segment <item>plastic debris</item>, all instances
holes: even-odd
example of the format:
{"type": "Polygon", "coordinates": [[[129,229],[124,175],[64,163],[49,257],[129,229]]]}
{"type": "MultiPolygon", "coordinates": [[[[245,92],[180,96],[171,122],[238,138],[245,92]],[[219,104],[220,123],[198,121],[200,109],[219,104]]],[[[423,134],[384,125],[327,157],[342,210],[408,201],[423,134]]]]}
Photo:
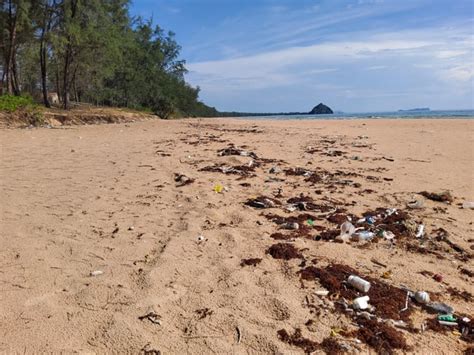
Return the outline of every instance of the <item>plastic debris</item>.
{"type": "Polygon", "coordinates": [[[425,291],[417,291],[416,293],[415,291],[414,297],[417,302],[422,304],[426,304],[426,303],[430,302],[430,298],[429,294],[425,291]]]}
{"type": "Polygon", "coordinates": [[[464,201],[462,205],[462,208],[465,209],[474,209],[474,202],[468,201],[464,201]]]}
{"type": "Polygon", "coordinates": [[[424,202],[422,199],[415,199],[406,203],[407,207],[413,209],[419,209],[423,208],[424,202]]]}
{"type": "Polygon", "coordinates": [[[299,228],[299,224],[296,222],[291,222],[283,224],[283,228],[285,229],[292,230],[298,230],[299,228]]]}
{"type": "Polygon", "coordinates": [[[348,241],[351,236],[355,233],[356,229],[352,223],[348,221],[346,221],[341,225],[340,230],[341,232],[338,238],[341,240],[346,241],[348,241]]]}
{"type": "Polygon", "coordinates": [[[427,303],[426,306],[428,308],[431,310],[440,314],[453,314],[454,312],[454,308],[444,303],[439,302],[435,302],[433,303],[427,303]]]}
{"type": "Polygon", "coordinates": [[[247,156],[251,157],[255,159],[259,159],[255,153],[243,150],[234,146],[229,146],[228,148],[222,149],[218,151],[218,156],[228,156],[232,155],[243,156],[247,156]]]}
{"type": "Polygon", "coordinates": [[[175,176],[174,181],[176,182],[176,186],[179,187],[187,185],[193,183],[195,180],[186,176],[187,175],[181,174],[175,174],[175,176]]]}
{"type": "Polygon", "coordinates": [[[389,231],[382,231],[382,234],[381,232],[382,237],[386,239],[387,240],[391,240],[395,238],[395,234],[393,232],[389,231]]]}
{"type": "Polygon", "coordinates": [[[355,237],[356,235],[359,239],[359,241],[363,241],[370,240],[375,237],[375,233],[368,231],[361,231],[356,233],[355,232],[355,237]]]}
{"type": "Polygon", "coordinates": [[[218,193],[222,193],[224,189],[224,187],[222,185],[218,184],[216,184],[213,189],[214,191],[214,192],[218,193]]]}
{"type": "Polygon", "coordinates": [[[373,216],[369,216],[365,218],[365,221],[369,224],[371,225],[375,223],[376,219],[377,218],[373,216]]]}
{"type": "Polygon", "coordinates": [[[281,169],[279,167],[275,166],[274,166],[270,168],[269,173],[272,174],[277,174],[281,172],[281,169]]]}
{"type": "Polygon", "coordinates": [[[348,278],[348,283],[352,286],[358,290],[366,293],[367,292],[368,292],[371,286],[370,282],[367,281],[359,277],[354,275],[350,275],[348,278]]]}
{"type": "Polygon", "coordinates": [[[314,292],[315,295],[320,296],[326,296],[330,293],[329,292],[328,290],[318,290],[314,292]]]}
{"type": "Polygon", "coordinates": [[[314,221],[311,219],[309,219],[306,221],[309,226],[314,226],[314,221]]]}
{"type": "Polygon", "coordinates": [[[448,315],[440,315],[438,316],[438,320],[443,321],[452,322],[456,322],[457,320],[458,319],[451,314],[446,314],[448,315]]]}
{"type": "Polygon", "coordinates": [[[357,310],[364,310],[368,308],[369,306],[368,301],[370,300],[369,296],[361,296],[363,297],[359,297],[353,300],[353,308],[357,310]]]}
{"type": "Polygon", "coordinates": [[[419,224],[421,225],[418,225],[416,234],[416,238],[420,238],[423,237],[424,233],[424,228],[425,228],[423,224],[419,224]]]}
{"type": "Polygon", "coordinates": [[[90,276],[94,277],[97,276],[102,275],[104,272],[100,270],[97,270],[90,272],[90,276]]]}
{"type": "Polygon", "coordinates": [[[252,207],[257,208],[273,208],[277,206],[277,205],[281,205],[281,202],[275,199],[263,196],[261,196],[254,199],[252,199],[248,200],[245,204],[252,207]]]}
{"type": "Polygon", "coordinates": [[[412,294],[412,292],[411,291],[407,291],[405,302],[405,307],[399,311],[402,312],[407,311],[409,307],[408,306],[409,301],[410,297],[412,294]]]}
{"type": "Polygon", "coordinates": [[[199,235],[197,238],[198,242],[204,241],[205,239],[206,238],[202,235],[199,235]]]}

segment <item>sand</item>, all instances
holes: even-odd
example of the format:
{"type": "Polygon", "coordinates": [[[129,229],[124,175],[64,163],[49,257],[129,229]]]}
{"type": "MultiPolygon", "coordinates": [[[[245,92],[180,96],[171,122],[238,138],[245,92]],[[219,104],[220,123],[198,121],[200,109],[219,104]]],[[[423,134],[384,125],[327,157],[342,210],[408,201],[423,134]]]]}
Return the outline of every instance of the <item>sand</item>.
{"type": "MultiPolygon", "coordinates": [[[[448,231],[450,240],[466,251],[463,259],[445,244],[440,257],[405,250],[399,241],[373,243],[316,241],[319,230],[288,241],[300,251],[309,266],[312,259],[318,268],[335,262],[347,265],[374,279],[389,271],[386,283],[398,287],[402,284],[414,290],[424,289],[464,314],[474,314],[474,303],[452,297],[447,291],[448,286],[473,293],[473,279],[460,270],[474,271],[471,255],[473,251],[473,210],[459,208],[462,201],[474,201],[473,156],[474,122],[470,120],[421,120],[268,121],[219,119],[196,119],[173,121],[152,121],[123,124],[0,130],[1,247],[0,252],[0,353],[68,352],[89,353],[117,352],[177,354],[242,353],[303,353],[302,348],[283,342],[276,333],[283,328],[291,335],[298,327],[306,338],[319,344],[338,328],[357,330],[353,319],[335,311],[327,297],[315,296],[313,291],[323,289],[317,280],[300,280],[302,259],[279,260],[265,252],[278,241],[269,237],[274,232],[288,233],[261,214],[296,215],[275,207],[264,211],[243,205],[248,199],[263,195],[283,201],[303,194],[326,206],[338,202],[355,216],[377,207],[406,209],[405,204],[421,191],[438,192],[449,190],[455,200],[450,204],[426,200],[422,209],[408,211],[415,221],[425,224],[427,237],[440,227],[448,231]],[[198,170],[215,164],[246,165],[253,159],[247,156],[218,156],[217,152],[231,143],[270,161],[264,161],[250,177],[198,170]],[[306,182],[304,177],[268,173],[272,165],[284,169],[300,167],[314,171],[320,169],[359,174],[340,176],[334,186],[306,182]],[[196,180],[183,186],[175,182],[176,172],[196,180]],[[255,266],[241,266],[241,259],[262,258],[255,266]],[[442,282],[436,281],[428,272],[442,275],[442,282]],[[216,184],[225,187],[221,194],[214,191],[216,184]],[[91,276],[97,270],[103,274],[91,276]]],[[[453,331],[413,333],[401,330],[413,353],[461,353],[469,344],[453,331]]],[[[354,351],[372,349],[340,334],[332,337],[354,351]]],[[[415,306],[412,323],[418,330],[424,321],[434,317],[415,306]]],[[[340,227],[321,218],[314,225],[331,229],[340,227]]]]}

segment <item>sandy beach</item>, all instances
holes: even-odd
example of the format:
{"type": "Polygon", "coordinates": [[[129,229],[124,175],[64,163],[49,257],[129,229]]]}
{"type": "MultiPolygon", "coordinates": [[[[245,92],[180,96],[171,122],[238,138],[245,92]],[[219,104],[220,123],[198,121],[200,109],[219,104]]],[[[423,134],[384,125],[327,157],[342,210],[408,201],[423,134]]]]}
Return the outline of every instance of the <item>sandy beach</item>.
{"type": "Polygon", "coordinates": [[[460,207],[466,201],[474,201],[473,168],[474,121],[453,119],[306,121],[278,121],[222,119],[193,119],[170,121],[161,120],[120,124],[0,130],[0,239],[0,353],[38,353],[42,352],[184,354],[299,354],[348,350],[354,352],[463,353],[473,342],[473,334],[462,334],[458,327],[437,327],[436,315],[412,299],[403,312],[406,292],[399,287],[428,291],[432,300],[453,306],[457,315],[468,316],[474,322],[473,282],[474,262],[473,210],[460,207]],[[364,319],[350,308],[357,292],[340,279],[354,273],[372,281],[371,301],[375,309],[364,319]],[[336,240],[340,226],[349,216],[360,229],[390,232],[366,241],[351,240],[341,243],[336,240]],[[431,193],[449,192],[452,201],[438,202],[418,194],[423,191],[431,193]],[[421,208],[407,208],[409,201],[418,201],[421,208]],[[415,236],[421,223],[425,226],[421,239],[415,236]],[[374,217],[376,222],[359,222],[362,217],[374,217]],[[314,294],[328,289],[328,296],[314,294]],[[378,324],[377,319],[394,320],[378,324]]]}

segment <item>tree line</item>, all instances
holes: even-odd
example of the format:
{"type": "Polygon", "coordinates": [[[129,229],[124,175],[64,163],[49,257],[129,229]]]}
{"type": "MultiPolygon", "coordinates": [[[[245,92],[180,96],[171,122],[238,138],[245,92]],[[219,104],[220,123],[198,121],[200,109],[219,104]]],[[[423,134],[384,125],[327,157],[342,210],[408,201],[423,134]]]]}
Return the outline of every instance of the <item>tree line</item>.
{"type": "Polygon", "coordinates": [[[63,108],[68,109],[71,105],[71,101],[139,109],[148,109],[165,118],[173,115],[188,116],[216,116],[219,111],[199,101],[199,87],[195,88],[185,82],[184,76],[186,72],[185,61],[180,58],[180,48],[173,32],[166,32],[158,26],[153,26],[152,21],[130,16],[129,10],[130,0],[0,0],[0,22],[1,88],[3,93],[14,95],[28,94],[40,98],[46,107],[51,107],[50,92],[56,93],[63,108]]]}

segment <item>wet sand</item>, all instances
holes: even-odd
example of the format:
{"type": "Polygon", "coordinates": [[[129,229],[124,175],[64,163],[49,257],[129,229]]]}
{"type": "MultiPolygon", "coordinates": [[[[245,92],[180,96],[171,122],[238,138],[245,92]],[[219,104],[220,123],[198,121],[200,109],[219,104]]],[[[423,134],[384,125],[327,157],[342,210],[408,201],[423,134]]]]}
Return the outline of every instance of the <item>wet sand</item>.
{"type": "MultiPolygon", "coordinates": [[[[301,353],[314,350],[322,353],[330,346],[342,346],[353,351],[383,348],[357,333],[364,324],[339,307],[341,299],[354,296],[346,288],[330,290],[330,296],[318,296],[313,292],[331,287],[320,276],[332,263],[346,266],[397,294],[399,286],[428,291],[433,298],[453,306],[458,314],[473,315],[473,210],[459,208],[464,201],[474,201],[473,157],[474,124],[472,120],[255,121],[224,119],[197,119],[174,121],[152,121],[123,124],[0,131],[0,226],[0,352],[60,352],[102,353],[106,351],[133,352],[160,350],[162,354],[255,353],[301,353]],[[377,236],[376,241],[337,243],[332,233],[349,214],[356,218],[377,208],[395,208],[408,214],[404,223],[425,226],[425,237],[418,239],[405,229],[391,241],[377,236]],[[277,259],[270,247],[278,242],[294,246],[297,258],[277,259]],[[449,191],[454,199],[450,204],[423,199],[419,191],[438,192],[449,191]],[[299,230],[288,230],[275,216],[297,218],[299,230]],[[255,155],[218,155],[231,144],[255,155]],[[268,209],[248,202],[260,196],[276,200],[268,209]],[[420,198],[425,202],[422,209],[407,209],[406,202],[420,198]],[[289,200],[305,197],[306,204],[295,204],[296,211],[288,212],[289,200]],[[104,272],[96,277],[89,274],[94,271],[104,272]]],[[[420,331],[423,324],[436,317],[412,301],[406,319],[412,330],[397,329],[406,341],[406,351],[418,353],[460,353],[470,345],[454,328],[420,331]]]]}

